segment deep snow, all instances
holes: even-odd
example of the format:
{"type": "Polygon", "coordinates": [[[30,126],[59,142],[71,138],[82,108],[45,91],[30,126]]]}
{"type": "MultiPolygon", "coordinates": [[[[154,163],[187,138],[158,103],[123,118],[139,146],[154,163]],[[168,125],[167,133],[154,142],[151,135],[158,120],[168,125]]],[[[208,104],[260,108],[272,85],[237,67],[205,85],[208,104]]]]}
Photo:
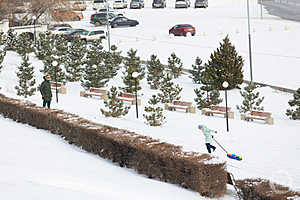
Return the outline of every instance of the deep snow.
{"type": "MultiPolygon", "coordinates": [[[[216,138],[230,152],[243,156],[243,161],[228,160],[220,148],[213,153],[228,162],[228,171],[232,172],[237,179],[255,177],[267,178],[300,191],[300,162],[298,158],[300,153],[299,136],[300,121],[289,120],[285,113],[292,95],[274,90],[270,88],[262,88],[258,90],[265,99],[263,105],[266,111],[271,112],[274,119],[274,125],[270,126],[259,122],[249,122],[241,121],[239,114],[235,107],[241,104],[242,99],[238,90],[232,90],[228,92],[228,103],[235,113],[235,119],[229,121],[229,133],[226,132],[226,123],[224,118],[203,116],[199,110],[194,114],[165,111],[166,123],[160,127],[150,127],[145,124],[142,117],[143,109],[151,95],[158,92],[151,90],[144,79],[142,83],[142,91],[138,91],[142,100],[142,106],[138,108],[140,118],[136,119],[135,106],[131,108],[129,114],[119,119],[105,118],[99,111],[100,107],[105,107],[102,100],[79,97],[79,92],[83,90],[79,83],[67,83],[67,95],[59,95],[58,105],[53,97],[52,106],[76,114],[93,121],[130,130],[177,145],[181,145],[185,151],[193,151],[205,153],[204,137],[197,129],[197,124],[203,124],[218,131],[216,138]]],[[[97,188],[104,187],[111,191],[114,185],[126,185],[132,182],[120,184],[116,170],[126,176],[134,176],[131,186],[141,192],[139,198],[150,195],[153,186],[152,181],[135,174],[132,170],[125,170],[116,166],[93,155],[83,152],[77,148],[67,145],[62,140],[43,131],[26,127],[26,132],[20,131],[24,126],[1,119],[1,127],[5,127],[5,133],[1,133],[1,146],[7,153],[0,163],[1,171],[6,181],[1,182],[0,192],[5,185],[9,191],[6,195],[19,195],[26,190],[35,192],[39,195],[48,193],[50,198],[60,192],[65,193],[75,190],[74,197],[79,190],[78,198],[87,191],[93,191],[85,196],[97,194],[114,199],[118,197],[114,192],[101,193],[97,188]],[[97,182],[99,178],[94,178],[90,185],[89,180],[95,177],[102,177],[105,173],[105,180],[117,179],[108,186],[106,182],[97,182]],[[51,143],[51,146],[44,147],[47,151],[36,150],[31,141],[45,145],[51,143]],[[105,171],[102,175],[102,164],[112,171],[105,171]],[[91,159],[93,163],[84,165],[87,159],[91,159]],[[15,142],[18,148],[12,148],[11,142],[15,142]],[[87,172],[81,169],[91,166],[87,172]],[[40,162],[36,157],[43,158],[40,162]],[[61,167],[61,160],[65,161],[61,167]]],[[[126,17],[139,19],[140,23],[137,27],[112,29],[112,43],[117,45],[125,56],[129,48],[138,49],[138,54],[144,60],[149,59],[151,54],[157,54],[163,63],[167,63],[167,59],[173,51],[182,59],[185,68],[190,68],[196,56],[200,56],[205,62],[227,33],[232,42],[245,60],[245,78],[249,80],[248,42],[246,2],[238,0],[227,1],[223,0],[215,1],[210,0],[209,9],[174,9],[172,3],[165,9],[151,9],[150,1],[146,1],[146,8],[141,10],[126,10],[126,17]],[[189,38],[181,37],[172,38],[168,37],[168,29],[178,23],[192,23],[197,29],[197,36],[189,38]]],[[[253,50],[253,76],[255,81],[296,89],[300,86],[298,75],[300,71],[298,67],[300,63],[300,58],[297,50],[299,41],[300,23],[286,21],[264,13],[264,19],[260,20],[259,5],[254,1],[250,1],[253,50]]],[[[0,75],[0,92],[10,97],[18,98],[14,88],[17,83],[15,72],[20,59],[16,53],[8,52],[4,62],[4,67],[0,75]]],[[[190,192],[172,185],[154,181],[162,191],[166,191],[165,197],[157,195],[158,199],[176,198],[181,199],[200,198],[195,192],[190,192]],[[164,189],[160,184],[167,185],[168,189],[164,189]]],[[[181,95],[183,101],[192,101],[195,97],[193,89],[198,87],[193,83],[186,73],[175,81],[183,88],[181,95]]],[[[74,27],[93,28],[89,23],[89,15],[95,11],[89,10],[84,12],[84,20],[80,22],[70,22],[74,27]]],[[[39,71],[43,63],[32,56],[30,61],[35,65],[37,82],[41,83],[42,75],[39,71]]],[[[112,85],[119,86],[123,84],[120,75],[109,82],[107,89],[112,85]]],[[[41,97],[39,93],[27,99],[37,104],[41,105],[41,97]]],[[[27,192],[26,199],[32,199],[31,192],[27,192]]],[[[133,192],[126,193],[124,188],[124,195],[132,196],[133,192]]],[[[223,98],[225,93],[220,93],[223,98]]],[[[128,178],[119,178],[123,180],[128,178]]]]}

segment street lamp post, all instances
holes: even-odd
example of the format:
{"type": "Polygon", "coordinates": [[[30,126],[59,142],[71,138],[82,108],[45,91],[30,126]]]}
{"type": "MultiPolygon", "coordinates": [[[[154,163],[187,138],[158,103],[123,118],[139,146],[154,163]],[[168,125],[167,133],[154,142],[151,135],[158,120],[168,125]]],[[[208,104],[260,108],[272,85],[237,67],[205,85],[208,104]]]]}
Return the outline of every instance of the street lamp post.
{"type": "Polygon", "coordinates": [[[57,82],[57,68],[58,62],[57,61],[53,61],[52,64],[54,68],[54,75],[55,81],[56,95],[56,101],[58,104],[58,97],[57,82]]]}
{"type": "Polygon", "coordinates": [[[138,119],[138,108],[137,93],[137,78],[139,74],[137,73],[139,72],[134,72],[133,71],[132,76],[135,80],[135,91],[136,101],[135,99],[136,107],[136,116],[138,119]]]}
{"type": "Polygon", "coordinates": [[[34,43],[36,46],[36,16],[32,16],[32,18],[34,21],[34,43]]]}
{"type": "Polygon", "coordinates": [[[224,81],[222,85],[223,87],[224,89],[225,87],[225,95],[226,109],[226,120],[227,132],[229,132],[229,128],[228,117],[228,112],[227,97],[227,89],[229,85],[227,81],[224,81]]]}
{"type": "Polygon", "coordinates": [[[110,53],[110,29],[109,24],[110,26],[109,21],[108,12],[109,6],[107,5],[109,5],[107,1],[106,2],[106,13],[107,27],[107,34],[108,46],[108,50],[110,53]]]}
{"type": "Polygon", "coordinates": [[[252,70],[252,59],[251,44],[251,36],[250,23],[249,8],[249,0],[247,0],[247,8],[248,24],[248,31],[249,47],[249,57],[250,67],[250,71],[251,85],[253,81],[252,70]]]}

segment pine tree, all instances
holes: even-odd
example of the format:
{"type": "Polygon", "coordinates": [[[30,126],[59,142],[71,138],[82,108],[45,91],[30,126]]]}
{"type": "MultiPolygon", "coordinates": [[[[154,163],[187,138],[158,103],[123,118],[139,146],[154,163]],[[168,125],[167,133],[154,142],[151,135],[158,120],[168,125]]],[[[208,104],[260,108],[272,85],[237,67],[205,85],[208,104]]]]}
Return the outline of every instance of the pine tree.
{"type": "Polygon", "coordinates": [[[54,41],[55,43],[53,36],[49,33],[51,32],[47,32],[45,33],[40,33],[39,36],[36,41],[35,49],[35,53],[36,57],[40,60],[44,60],[46,56],[50,56],[53,54],[51,54],[54,47],[54,41]]]}
{"type": "Polygon", "coordinates": [[[84,88],[89,89],[87,88],[94,87],[99,88],[104,87],[111,77],[111,73],[106,67],[104,62],[105,53],[103,49],[103,47],[100,41],[94,41],[88,49],[85,61],[85,66],[83,72],[83,77],[81,81],[81,84],[84,88]]]}
{"type": "Polygon", "coordinates": [[[0,32],[0,46],[1,46],[5,44],[6,44],[6,34],[5,36],[4,32],[0,32]]]}
{"type": "Polygon", "coordinates": [[[82,75],[84,60],[87,51],[87,47],[84,41],[83,41],[78,37],[74,37],[73,41],[68,46],[68,50],[67,50],[65,67],[66,71],[66,77],[67,81],[73,82],[78,81],[81,79],[82,75]]]}
{"type": "Polygon", "coordinates": [[[22,61],[21,65],[18,68],[18,72],[16,72],[17,76],[19,79],[19,85],[14,88],[17,90],[17,95],[22,96],[23,96],[26,98],[33,95],[35,93],[36,89],[34,86],[36,82],[35,83],[33,67],[31,67],[29,62],[28,61],[29,59],[27,55],[26,54],[22,56],[23,63],[22,61]]]}
{"type": "Polygon", "coordinates": [[[244,91],[240,91],[240,93],[244,99],[241,106],[237,106],[237,110],[238,109],[240,113],[244,113],[254,111],[262,111],[265,109],[259,105],[263,102],[264,98],[265,97],[259,98],[259,92],[254,92],[254,90],[258,87],[253,84],[247,85],[249,86],[244,87],[244,91]]]}
{"type": "Polygon", "coordinates": [[[18,34],[14,33],[12,29],[9,29],[7,33],[6,40],[6,47],[5,49],[9,51],[15,51],[15,47],[17,46],[17,35],[18,34]]]}
{"type": "Polygon", "coordinates": [[[122,101],[117,98],[121,96],[121,92],[118,91],[116,87],[112,86],[109,92],[108,93],[108,99],[110,100],[104,101],[105,107],[106,107],[110,110],[108,111],[106,111],[101,108],[100,110],[102,114],[106,116],[107,117],[118,117],[123,116],[127,114],[130,108],[130,107],[124,105],[123,101],[122,101]]]}
{"type": "Polygon", "coordinates": [[[300,87],[293,95],[293,99],[289,101],[288,100],[288,104],[292,107],[295,107],[295,109],[287,109],[286,115],[291,117],[291,119],[296,120],[296,119],[299,120],[300,118],[300,87]]]}
{"type": "Polygon", "coordinates": [[[105,51],[103,55],[103,60],[105,67],[110,75],[110,78],[112,78],[116,76],[119,69],[120,69],[120,65],[122,62],[121,52],[119,52],[117,51],[117,47],[114,45],[112,45],[111,48],[111,52],[105,51]]]}
{"type": "Polygon", "coordinates": [[[180,59],[181,58],[179,58],[174,54],[176,53],[172,53],[171,55],[172,56],[168,58],[168,67],[170,70],[170,72],[173,77],[174,78],[178,78],[181,74],[182,70],[182,66],[183,64],[180,59]]]}
{"type": "Polygon", "coordinates": [[[2,67],[2,62],[3,62],[5,55],[6,57],[6,51],[2,49],[1,48],[0,46],[0,73],[3,66],[2,67]]]}
{"type": "Polygon", "coordinates": [[[201,110],[201,109],[206,108],[212,105],[216,105],[222,102],[224,100],[218,97],[220,97],[220,94],[218,90],[212,90],[206,91],[202,89],[202,87],[199,89],[194,89],[194,91],[197,97],[194,99],[197,105],[197,108],[201,110]]]}
{"type": "Polygon", "coordinates": [[[127,57],[124,58],[124,62],[125,72],[123,72],[123,82],[127,86],[121,89],[125,92],[132,93],[135,91],[135,80],[132,76],[133,71],[134,72],[136,72],[140,75],[136,78],[137,84],[136,82],[137,87],[137,91],[141,89],[140,84],[140,80],[142,80],[144,78],[145,74],[145,69],[141,64],[141,62],[140,57],[136,56],[137,51],[132,49],[130,49],[127,53],[127,57]]]}
{"type": "Polygon", "coordinates": [[[232,89],[236,87],[243,82],[243,72],[242,68],[244,62],[242,57],[238,55],[236,51],[234,46],[230,42],[227,35],[221,44],[220,42],[220,47],[215,51],[211,54],[210,59],[206,65],[205,63],[205,68],[204,72],[206,77],[211,81],[212,86],[216,89],[223,90],[222,84],[226,81],[229,83],[228,89],[232,89]]]}
{"type": "Polygon", "coordinates": [[[149,84],[151,89],[158,89],[160,86],[161,79],[163,78],[164,74],[164,67],[161,63],[159,59],[158,59],[156,55],[151,55],[150,59],[151,60],[147,62],[146,66],[148,71],[147,80],[148,84],[149,84]]]}
{"type": "Polygon", "coordinates": [[[34,49],[33,42],[28,34],[21,34],[17,36],[17,40],[16,44],[15,49],[18,54],[22,56],[25,56],[25,54],[28,54],[34,51],[34,49]]]}
{"type": "Polygon", "coordinates": [[[160,102],[159,96],[158,98],[156,95],[152,95],[152,97],[153,98],[149,99],[148,103],[151,106],[145,107],[144,111],[148,113],[148,116],[147,114],[143,114],[143,117],[147,120],[147,124],[148,124],[151,126],[159,126],[163,124],[165,119],[165,118],[163,115],[163,108],[162,108],[156,105],[160,102]]]}
{"type": "Polygon", "coordinates": [[[189,77],[192,78],[193,82],[197,84],[200,84],[203,77],[204,70],[204,66],[202,65],[202,61],[198,56],[195,61],[195,65],[194,63],[192,66],[193,69],[189,72],[191,72],[192,76],[189,77]]]}
{"type": "Polygon", "coordinates": [[[64,65],[65,67],[66,59],[66,53],[68,46],[67,42],[66,41],[63,36],[57,36],[55,39],[47,37],[47,40],[50,42],[45,42],[45,48],[43,52],[43,58],[42,63],[43,61],[44,66],[43,70],[39,70],[45,74],[49,74],[53,79],[54,81],[55,75],[55,70],[56,72],[56,80],[59,82],[65,83],[66,81],[66,76],[65,72],[63,69],[64,65]],[[58,64],[55,68],[53,65],[53,61],[57,61],[58,64]]]}
{"type": "Polygon", "coordinates": [[[167,73],[164,77],[161,83],[161,87],[160,89],[161,93],[158,94],[158,98],[159,97],[161,102],[164,103],[170,103],[174,101],[175,100],[179,100],[180,98],[180,96],[179,95],[182,90],[182,88],[180,88],[178,84],[176,85],[171,81],[172,79],[171,75],[167,73]]]}

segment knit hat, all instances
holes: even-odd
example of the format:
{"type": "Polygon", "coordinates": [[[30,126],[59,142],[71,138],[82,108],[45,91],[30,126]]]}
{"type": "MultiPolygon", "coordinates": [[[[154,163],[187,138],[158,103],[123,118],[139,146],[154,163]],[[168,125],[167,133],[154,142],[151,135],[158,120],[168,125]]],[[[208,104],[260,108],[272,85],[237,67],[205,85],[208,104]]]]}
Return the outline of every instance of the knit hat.
{"type": "Polygon", "coordinates": [[[198,129],[202,129],[203,127],[203,125],[198,125],[198,129]]]}

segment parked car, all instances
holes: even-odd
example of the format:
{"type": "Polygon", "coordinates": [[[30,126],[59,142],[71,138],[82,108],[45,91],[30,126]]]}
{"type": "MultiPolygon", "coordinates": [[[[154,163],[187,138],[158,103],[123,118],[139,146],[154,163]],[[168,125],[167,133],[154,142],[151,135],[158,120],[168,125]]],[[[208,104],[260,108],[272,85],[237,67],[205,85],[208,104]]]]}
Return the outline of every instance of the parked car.
{"type": "Polygon", "coordinates": [[[67,27],[72,28],[72,26],[70,24],[66,23],[59,23],[57,24],[53,24],[49,25],[49,27],[50,29],[56,27],[67,27]]]}
{"type": "Polygon", "coordinates": [[[79,13],[67,10],[56,10],[52,13],[52,17],[53,17],[55,21],[80,21],[83,17],[82,13],[79,13]]]}
{"type": "Polygon", "coordinates": [[[82,11],[86,10],[87,6],[85,2],[86,1],[75,1],[72,6],[72,9],[76,11],[82,11]]]}
{"type": "Polygon", "coordinates": [[[50,33],[54,36],[62,34],[67,34],[65,33],[71,32],[72,29],[69,27],[54,27],[50,29],[49,28],[50,33]]]}
{"type": "Polygon", "coordinates": [[[178,36],[190,36],[190,35],[194,36],[196,32],[195,27],[191,26],[193,25],[187,24],[179,24],[174,26],[169,30],[169,34],[171,35],[178,36]]]}
{"type": "MultiPolygon", "coordinates": [[[[118,10],[114,9],[113,9],[109,7],[108,9],[108,13],[111,13],[117,16],[117,15],[122,16],[126,13],[123,11],[118,10]]],[[[107,9],[106,8],[102,8],[96,11],[98,12],[95,13],[106,13],[107,11],[107,9]]]]}
{"type": "Polygon", "coordinates": [[[113,4],[113,8],[116,9],[120,9],[127,8],[128,4],[127,6],[127,1],[125,0],[114,0],[113,4]]]}
{"type": "Polygon", "coordinates": [[[201,7],[206,8],[208,7],[208,0],[195,0],[195,4],[194,7],[197,8],[201,7]]]}
{"type": "Polygon", "coordinates": [[[73,40],[75,36],[79,36],[81,39],[80,35],[84,34],[84,32],[88,32],[87,30],[83,29],[73,29],[69,32],[64,33],[65,38],[69,41],[72,41],[73,40]]]}
{"type": "Polygon", "coordinates": [[[100,9],[101,8],[105,8],[105,1],[103,0],[94,0],[93,3],[93,9],[96,10],[100,9]]]}
{"type": "Polygon", "coordinates": [[[138,9],[144,8],[144,0],[131,0],[130,5],[130,7],[131,9],[136,8],[140,8],[138,9]]]}
{"type": "Polygon", "coordinates": [[[186,8],[190,7],[190,1],[188,0],[176,0],[175,4],[175,8],[186,8]]]}
{"type": "Polygon", "coordinates": [[[112,13],[108,12],[110,13],[103,12],[102,13],[98,13],[92,14],[90,19],[90,23],[96,25],[94,26],[98,26],[109,23],[115,16],[116,18],[116,15],[112,13]],[[107,14],[108,16],[108,22],[107,19],[107,14]]]}
{"type": "Polygon", "coordinates": [[[107,34],[106,33],[104,30],[91,30],[93,31],[82,32],[82,34],[80,34],[81,39],[86,42],[92,41],[105,39],[107,34]]]}
{"type": "Polygon", "coordinates": [[[165,8],[166,6],[166,0],[153,0],[152,7],[153,8],[165,8]]]}
{"type": "Polygon", "coordinates": [[[135,26],[139,24],[140,23],[136,20],[129,19],[125,17],[121,16],[117,16],[119,17],[116,17],[112,20],[110,24],[113,28],[125,26],[135,26]]]}

